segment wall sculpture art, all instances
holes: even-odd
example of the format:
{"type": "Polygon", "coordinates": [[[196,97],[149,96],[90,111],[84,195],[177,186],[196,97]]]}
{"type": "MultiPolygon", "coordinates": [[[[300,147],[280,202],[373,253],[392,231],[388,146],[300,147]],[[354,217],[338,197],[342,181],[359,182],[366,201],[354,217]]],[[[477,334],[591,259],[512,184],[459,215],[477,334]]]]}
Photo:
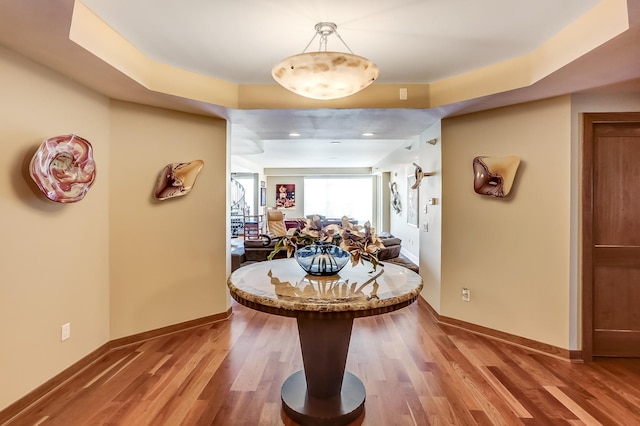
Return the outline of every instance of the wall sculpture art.
{"type": "Polygon", "coordinates": [[[433,174],[434,173],[429,173],[423,172],[422,168],[417,164],[413,163],[415,167],[414,176],[414,182],[411,188],[415,189],[419,188],[420,185],[423,177],[432,176],[433,174]]]}
{"type": "Polygon", "coordinates": [[[391,205],[395,212],[399,214],[400,213],[402,209],[401,202],[401,198],[397,188],[397,183],[395,182],[390,182],[389,185],[391,193],[391,205]]]}
{"type": "Polygon", "coordinates": [[[69,134],[46,139],[37,150],[31,160],[29,169],[30,175],[39,188],[49,200],[61,203],[71,203],[79,201],[84,197],[94,182],[96,174],[96,168],[93,156],[91,144],[85,139],[73,134],[69,134]]]}
{"type": "Polygon", "coordinates": [[[158,178],[153,195],[159,200],[164,200],[188,194],[195,183],[197,176],[204,165],[203,160],[194,160],[194,161],[182,163],[171,163],[165,166],[158,178]]]}
{"type": "Polygon", "coordinates": [[[501,198],[505,197],[510,193],[517,170],[520,163],[520,158],[516,156],[499,157],[481,156],[473,158],[474,184],[474,191],[479,194],[501,198]]]}

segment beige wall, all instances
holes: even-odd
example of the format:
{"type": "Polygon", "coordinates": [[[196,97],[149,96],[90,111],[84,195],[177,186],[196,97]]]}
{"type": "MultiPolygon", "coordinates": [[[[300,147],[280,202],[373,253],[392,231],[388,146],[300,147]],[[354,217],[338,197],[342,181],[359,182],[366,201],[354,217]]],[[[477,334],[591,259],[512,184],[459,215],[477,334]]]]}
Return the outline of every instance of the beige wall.
{"type": "Polygon", "coordinates": [[[442,145],[443,201],[441,314],[472,323],[569,349],[570,226],[571,174],[571,101],[568,96],[552,99],[443,120],[442,125],[442,145]],[[479,155],[501,156],[518,155],[522,160],[509,200],[476,195],[472,183],[472,159],[479,155]],[[463,302],[460,293],[463,286],[471,289],[471,302],[463,302]]]}
{"type": "Polygon", "coordinates": [[[267,195],[267,202],[266,207],[274,208],[276,203],[275,203],[277,191],[276,190],[276,185],[285,184],[295,184],[295,208],[287,209],[282,209],[286,219],[300,218],[304,217],[304,176],[271,176],[267,175],[266,181],[267,195]]]}
{"type": "Polygon", "coordinates": [[[112,339],[226,311],[230,303],[226,287],[226,277],[229,272],[227,214],[228,163],[225,121],[119,102],[113,102],[11,52],[0,47],[0,168],[0,216],[4,225],[0,231],[0,264],[2,271],[0,282],[0,411],[112,339]],[[44,138],[75,132],[92,143],[97,167],[97,180],[84,199],[74,204],[60,204],[49,201],[42,195],[28,175],[28,162],[44,138]],[[185,197],[159,202],[152,199],[152,191],[158,174],[167,163],[203,159],[206,163],[192,192],[185,197]],[[61,324],[71,322],[71,339],[60,342],[61,324]]]}
{"type": "Polygon", "coordinates": [[[113,101],[111,127],[110,238],[111,276],[111,338],[117,338],[225,311],[230,304],[226,293],[227,252],[226,189],[228,180],[226,169],[226,124],[223,120],[201,117],[127,103],[113,101]],[[173,162],[184,162],[201,159],[205,163],[191,192],[184,196],[157,202],[152,195],[157,176],[164,166],[173,162]]]}
{"type": "Polygon", "coordinates": [[[0,269],[0,410],[108,341],[109,290],[108,211],[110,154],[109,149],[109,100],[0,47],[0,180],[0,269]],[[34,152],[45,138],[75,133],[89,140],[93,146],[97,172],[96,181],[84,199],[74,204],[59,204],[48,200],[37,188],[28,174],[28,164],[34,152]],[[71,322],[71,339],[60,342],[61,324],[71,322]]]}
{"type": "Polygon", "coordinates": [[[420,136],[420,158],[419,163],[424,173],[433,173],[432,176],[424,177],[419,189],[420,217],[419,238],[419,256],[420,274],[424,283],[422,295],[436,311],[440,313],[441,287],[441,254],[442,232],[442,148],[441,123],[439,122],[426,129],[420,136]],[[430,144],[426,142],[435,139],[436,144],[430,144]],[[434,199],[434,204],[428,204],[428,199],[434,199]]]}

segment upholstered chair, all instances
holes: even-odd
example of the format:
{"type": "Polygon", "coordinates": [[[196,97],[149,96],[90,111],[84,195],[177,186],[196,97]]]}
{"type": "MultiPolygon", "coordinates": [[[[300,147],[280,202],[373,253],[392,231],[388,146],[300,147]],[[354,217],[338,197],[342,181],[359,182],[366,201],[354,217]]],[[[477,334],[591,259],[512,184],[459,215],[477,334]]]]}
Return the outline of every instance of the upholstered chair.
{"type": "Polygon", "coordinates": [[[270,237],[275,238],[284,236],[287,232],[284,219],[284,215],[281,210],[273,209],[267,209],[267,229],[270,237]]]}

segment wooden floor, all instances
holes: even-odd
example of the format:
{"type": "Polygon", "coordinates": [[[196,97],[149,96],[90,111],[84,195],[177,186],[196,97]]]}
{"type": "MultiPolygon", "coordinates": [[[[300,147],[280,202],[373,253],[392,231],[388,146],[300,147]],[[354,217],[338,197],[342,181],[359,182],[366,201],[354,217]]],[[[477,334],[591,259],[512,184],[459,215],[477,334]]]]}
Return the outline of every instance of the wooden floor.
{"type": "MultiPolygon", "coordinates": [[[[640,425],[640,359],[603,359],[587,364],[574,364],[450,327],[438,325],[429,314],[423,301],[389,314],[355,320],[347,368],[364,382],[367,392],[364,415],[353,424],[364,425],[640,425]]],[[[8,424],[13,425],[293,425],[281,412],[280,387],[285,378],[302,367],[295,319],[263,314],[235,304],[231,319],[113,351],[8,424]]]]}

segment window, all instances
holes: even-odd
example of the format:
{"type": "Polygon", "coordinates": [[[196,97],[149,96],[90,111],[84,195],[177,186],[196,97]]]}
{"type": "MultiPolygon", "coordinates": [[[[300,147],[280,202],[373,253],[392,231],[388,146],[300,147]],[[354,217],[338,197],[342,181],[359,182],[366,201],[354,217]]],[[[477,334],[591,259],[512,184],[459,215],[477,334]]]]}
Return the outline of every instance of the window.
{"type": "Polygon", "coordinates": [[[258,202],[256,190],[258,174],[242,173],[235,173],[231,175],[235,180],[243,186],[244,190],[244,213],[253,214],[257,214],[257,200],[258,202]]]}
{"type": "Polygon", "coordinates": [[[316,214],[331,218],[339,218],[346,216],[358,220],[358,224],[363,224],[367,221],[373,222],[373,179],[370,175],[353,177],[305,177],[304,182],[304,215],[316,214]]]}

